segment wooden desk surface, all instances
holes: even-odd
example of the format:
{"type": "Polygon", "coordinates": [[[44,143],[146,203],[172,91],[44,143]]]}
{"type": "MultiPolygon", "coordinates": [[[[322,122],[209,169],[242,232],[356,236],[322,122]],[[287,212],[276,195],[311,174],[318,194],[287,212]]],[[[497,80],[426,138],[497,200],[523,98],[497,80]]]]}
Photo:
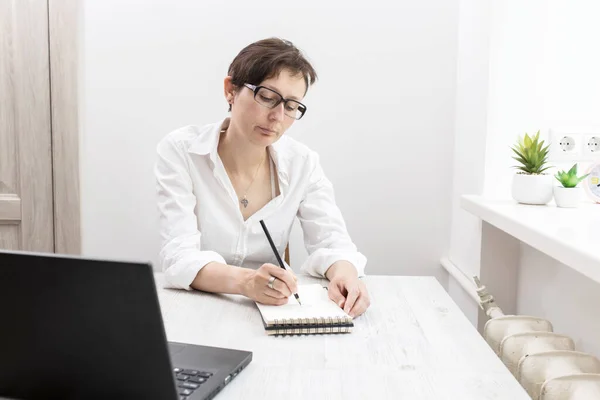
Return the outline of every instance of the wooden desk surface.
{"type": "MultiPolygon", "coordinates": [[[[266,335],[259,312],[254,302],[241,296],[219,295],[162,288],[163,276],[157,273],[156,277],[161,308],[168,340],[211,346],[236,348],[253,352],[253,362],[216,397],[220,400],[231,399],[437,399],[475,400],[494,399],[530,399],[524,391],[438,282],[432,277],[369,276],[364,279],[372,298],[372,304],[365,314],[355,319],[355,330],[350,334],[275,337],[266,335]]],[[[327,282],[310,277],[300,276],[300,283],[327,282]]]]}

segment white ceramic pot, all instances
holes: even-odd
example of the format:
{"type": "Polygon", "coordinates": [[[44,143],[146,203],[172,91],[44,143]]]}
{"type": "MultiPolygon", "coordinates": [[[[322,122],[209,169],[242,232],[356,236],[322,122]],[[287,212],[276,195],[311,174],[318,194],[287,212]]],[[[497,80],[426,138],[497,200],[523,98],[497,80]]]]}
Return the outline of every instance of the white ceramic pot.
{"type": "Polygon", "coordinates": [[[512,196],[517,202],[525,204],[543,205],[548,203],[552,199],[553,193],[553,176],[549,174],[534,175],[522,174],[516,174],[513,176],[512,187],[512,196]]]}
{"type": "Polygon", "coordinates": [[[560,186],[554,186],[554,197],[557,207],[571,208],[578,207],[582,197],[582,187],[567,188],[560,186]]]}

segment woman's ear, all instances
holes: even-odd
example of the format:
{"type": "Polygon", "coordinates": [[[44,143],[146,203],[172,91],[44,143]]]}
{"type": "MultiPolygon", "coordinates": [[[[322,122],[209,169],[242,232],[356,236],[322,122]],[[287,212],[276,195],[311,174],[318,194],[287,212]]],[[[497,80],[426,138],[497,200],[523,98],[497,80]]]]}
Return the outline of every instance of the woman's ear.
{"type": "Polygon", "coordinates": [[[233,104],[235,97],[235,87],[232,82],[232,78],[231,76],[227,76],[224,80],[224,92],[225,98],[229,105],[233,104]]]}

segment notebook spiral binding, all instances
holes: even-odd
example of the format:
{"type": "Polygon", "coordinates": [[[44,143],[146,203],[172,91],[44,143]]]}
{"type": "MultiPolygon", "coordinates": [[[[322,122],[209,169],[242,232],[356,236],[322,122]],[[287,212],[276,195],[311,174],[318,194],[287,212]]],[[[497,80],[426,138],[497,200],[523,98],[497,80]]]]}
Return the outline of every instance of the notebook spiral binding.
{"type": "Polygon", "coordinates": [[[301,318],[279,319],[275,319],[270,327],[270,334],[281,335],[308,334],[329,333],[350,333],[353,326],[353,321],[351,317],[322,317],[320,318],[301,318]]]}

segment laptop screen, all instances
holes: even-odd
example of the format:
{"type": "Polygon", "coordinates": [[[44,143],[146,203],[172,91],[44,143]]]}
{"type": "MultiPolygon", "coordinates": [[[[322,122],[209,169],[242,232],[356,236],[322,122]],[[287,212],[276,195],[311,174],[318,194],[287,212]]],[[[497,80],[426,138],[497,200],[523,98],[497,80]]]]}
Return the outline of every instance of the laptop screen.
{"type": "Polygon", "coordinates": [[[0,314],[2,321],[0,332],[0,396],[34,399],[61,398],[148,398],[176,399],[176,395],[162,318],[160,312],[152,270],[150,264],[95,260],[73,257],[24,253],[0,252],[0,314]]]}

